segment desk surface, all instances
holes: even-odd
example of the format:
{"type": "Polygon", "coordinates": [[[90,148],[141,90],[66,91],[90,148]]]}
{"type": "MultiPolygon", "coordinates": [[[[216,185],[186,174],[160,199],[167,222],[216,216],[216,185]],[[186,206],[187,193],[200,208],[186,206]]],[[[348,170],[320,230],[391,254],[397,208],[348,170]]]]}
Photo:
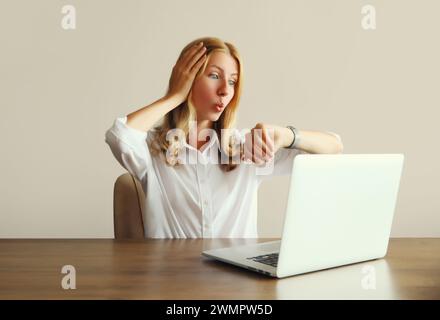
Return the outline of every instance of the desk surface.
{"type": "Polygon", "coordinates": [[[146,240],[140,241],[100,240],[0,240],[0,299],[210,299],[440,299],[440,238],[395,238],[390,240],[388,253],[385,258],[282,279],[271,278],[230,265],[208,259],[200,255],[202,250],[240,244],[266,241],[272,239],[146,240]],[[64,265],[74,265],[76,272],[76,290],[64,290],[60,284],[66,275],[60,272],[64,265]]]}

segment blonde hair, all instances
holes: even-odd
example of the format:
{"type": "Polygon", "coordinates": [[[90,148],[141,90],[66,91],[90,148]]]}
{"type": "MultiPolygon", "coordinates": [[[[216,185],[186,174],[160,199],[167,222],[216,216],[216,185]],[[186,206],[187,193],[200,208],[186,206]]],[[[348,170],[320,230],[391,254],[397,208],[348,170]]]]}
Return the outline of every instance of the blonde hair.
{"type": "MultiPolygon", "coordinates": [[[[239,75],[235,87],[234,96],[221,115],[218,120],[214,122],[214,128],[220,143],[220,149],[218,155],[220,159],[222,151],[228,159],[227,163],[220,163],[226,161],[219,161],[220,168],[226,172],[233,170],[237,167],[237,155],[241,158],[242,152],[241,148],[236,148],[238,143],[235,139],[235,136],[231,134],[231,130],[225,130],[222,138],[221,129],[235,129],[236,115],[242,90],[243,78],[242,62],[237,49],[231,43],[225,42],[218,38],[212,37],[203,37],[195,40],[186,45],[180,54],[178,59],[180,59],[185,52],[196,44],[202,41],[206,49],[207,58],[194,79],[196,79],[204,73],[211,56],[215,52],[223,52],[228,54],[234,58],[237,62],[239,75]]],[[[184,151],[182,144],[174,139],[167,140],[167,133],[173,129],[181,129],[185,135],[185,139],[188,138],[190,121],[196,121],[196,112],[192,102],[192,88],[186,100],[164,116],[162,124],[154,128],[156,135],[150,146],[154,154],[159,154],[165,156],[166,163],[171,166],[176,166],[180,164],[178,160],[180,153],[184,151]]],[[[168,95],[170,88],[170,83],[167,90],[168,95]]]]}

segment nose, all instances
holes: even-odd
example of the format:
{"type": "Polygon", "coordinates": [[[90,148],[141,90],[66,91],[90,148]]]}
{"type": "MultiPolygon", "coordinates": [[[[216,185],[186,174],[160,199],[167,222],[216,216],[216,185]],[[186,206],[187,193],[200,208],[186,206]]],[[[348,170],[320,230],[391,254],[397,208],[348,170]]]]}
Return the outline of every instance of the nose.
{"type": "Polygon", "coordinates": [[[221,96],[228,96],[230,92],[231,89],[229,85],[227,80],[223,80],[219,86],[218,90],[218,94],[221,96]]]}

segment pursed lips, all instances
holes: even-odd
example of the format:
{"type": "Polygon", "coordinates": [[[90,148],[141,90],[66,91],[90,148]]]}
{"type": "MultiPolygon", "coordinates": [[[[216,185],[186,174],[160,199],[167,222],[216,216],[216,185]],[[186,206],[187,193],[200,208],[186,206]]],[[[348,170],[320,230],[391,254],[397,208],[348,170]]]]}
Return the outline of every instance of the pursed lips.
{"type": "Polygon", "coordinates": [[[219,112],[223,110],[224,109],[224,105],[223,104],[215,103],[214,106],[215,110],[219,112]]]}

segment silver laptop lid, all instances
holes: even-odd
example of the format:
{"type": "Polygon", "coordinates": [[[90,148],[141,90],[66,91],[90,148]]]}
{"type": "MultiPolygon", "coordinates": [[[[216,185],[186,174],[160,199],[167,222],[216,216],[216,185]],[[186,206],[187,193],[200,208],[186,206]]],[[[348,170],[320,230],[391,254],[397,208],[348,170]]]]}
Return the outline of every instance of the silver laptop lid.
{"type": "Polygon", "coordinates": [[[278,264],[277,275],[280,277],[383,257],[386,254],[397,197],[404,158],[403,154],[300,154],[294,159],[278,264]]]}

